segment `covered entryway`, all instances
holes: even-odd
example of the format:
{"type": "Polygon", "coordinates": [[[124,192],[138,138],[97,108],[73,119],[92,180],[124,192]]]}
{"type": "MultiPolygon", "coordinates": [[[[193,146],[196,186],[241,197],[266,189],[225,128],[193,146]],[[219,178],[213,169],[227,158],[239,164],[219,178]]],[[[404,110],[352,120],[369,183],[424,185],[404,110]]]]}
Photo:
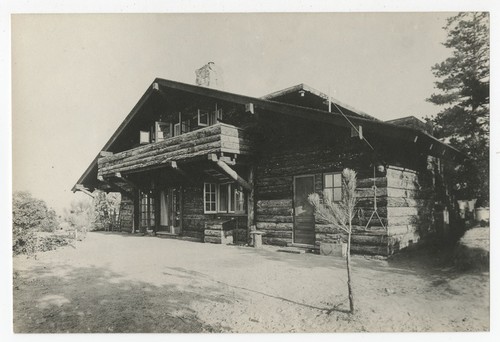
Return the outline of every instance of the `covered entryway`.
{"type": "Polygon", "coordinates": [[[297,244],[314,245],[315,241],[314,224],[314,211],[312,206],[308,201],[308,195],[314,192],[314,175],[305,175],[303,176],[298,176],[294,177],[294,211],[293,242],[297,244]]]}
{"type": "Polygon", "coordinates": [[[160,192],[160,224],[159,231],[163,231],[168,232],[174,234],[180,234],[180,215],[181,207],[180,194],[179,187],[170,187],[160,192]]]}

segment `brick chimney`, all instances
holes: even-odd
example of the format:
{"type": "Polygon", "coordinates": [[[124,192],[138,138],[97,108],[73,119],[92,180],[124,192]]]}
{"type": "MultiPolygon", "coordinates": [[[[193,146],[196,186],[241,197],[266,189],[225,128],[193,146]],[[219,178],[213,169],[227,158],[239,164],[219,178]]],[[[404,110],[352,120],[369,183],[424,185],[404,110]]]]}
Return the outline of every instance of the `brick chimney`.
{"type": "Polygon", "coordinates": [[[222,71],[219,67],[215,66],[215,62],[208,62],[207,64],[200,68],[195,71],[196,77],[196,85],[212,88],[219,89],[223,89],[223,84],[222,71]]]}

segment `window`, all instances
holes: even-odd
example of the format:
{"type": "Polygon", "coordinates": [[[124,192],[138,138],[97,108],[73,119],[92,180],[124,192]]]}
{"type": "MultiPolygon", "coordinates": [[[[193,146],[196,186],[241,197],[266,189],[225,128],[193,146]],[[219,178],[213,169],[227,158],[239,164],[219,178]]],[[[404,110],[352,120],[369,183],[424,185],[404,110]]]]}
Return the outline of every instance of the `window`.
{"type": "Polygon", "coordinates": [[[198,126],[203,127],[208,126],[209,124],[209,111],[198,109],[198,126]]]}
{"type": "Polygon", "coordinates": [[[219,185],[218,198],[218,212],[228,212],[228,204],[230,196],[229,195],[229,184],[221,184],[219,185]]]}
{"type": "Polygon", "coordinates": [[[140,144],[148,144],[150,141],[150,132],[148,131],[140,131],[140,144]]]}
{"type": "Polygon", "coordinates": [[[174,136],[178,136],[184,133],[190,132],[191,128],[190,124],[190,120],[185,120],[180,123],[178,123],[174,124],[174,136]]]}
{"type": "Polygon", "coordinates": [[[209,183],[204,183],[204,213],[245,213],[245,200],[244,193],[240,190],[236,184],[232,183],[219,184],[209,183]]]}
{"type": "Polygon", "coordinates": [[[155,142],[159,142],[169,138],[171,137],[171,128],[170,124],[162,122],[155,122],[155,131],[154,129],[155,142]]]}
{"type": "Polygon", "coordinates": [[[324,174],[324,194],[333,202],[340,201],[342,198],[342,176],[340,172],[336,173],[330,173],[324,174]]]}
{"type": "Polygon", "coordinates": [[[155,205],[154,196],[152,190],[147,192],[141,192],[140,205],[140,223],[141,227],[148,229],[152,229],[155,225],[155,205]]]}
{"type": "Polygon", "coordinates": [[[210,113],[209,121],[209,125],[214,125],[218,123],[220,119],[221,121],[222,119],[222,109],[218,109],[210,113]]]}
{"type": "Polygon", "coordinates": [[[216,187],[217,189],[216,184],[209,183],[205,183],[204,186],[204,212],[207,213],[216,213],[217,211],[216,200],[217,196],[216,187]]]}

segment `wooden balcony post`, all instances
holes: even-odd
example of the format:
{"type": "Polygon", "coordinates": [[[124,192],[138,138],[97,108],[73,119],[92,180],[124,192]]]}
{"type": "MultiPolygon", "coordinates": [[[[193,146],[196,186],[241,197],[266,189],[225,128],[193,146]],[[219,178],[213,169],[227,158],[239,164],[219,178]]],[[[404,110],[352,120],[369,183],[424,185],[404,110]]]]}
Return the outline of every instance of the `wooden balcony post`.
{"type": "Polygon", "coordinates": [[[250,191],[248,192],[247,203],[247,241],[250,241],[250,232],[255,230],[255,194],[254,179],[255,167],[251,164],[249,171],[248,181],[250,186],[250,191]]]}

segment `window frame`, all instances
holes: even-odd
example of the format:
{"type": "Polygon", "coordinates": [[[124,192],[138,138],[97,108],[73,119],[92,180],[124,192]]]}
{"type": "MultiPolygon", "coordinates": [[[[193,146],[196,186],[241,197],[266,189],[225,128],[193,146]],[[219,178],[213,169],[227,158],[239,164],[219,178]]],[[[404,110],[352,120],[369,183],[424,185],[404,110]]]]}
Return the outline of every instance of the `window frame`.
{"type": "Polygon", "coordinates": [[[215,183],[210,183],[206,182],[204,183],[203,192],[203,206],[204,214],[216,214],[218,211],[218,197],[217,184],[215,183]],[[210,194],[215,193],[215,201],[212,201],[210,196],[210,200],[208,203],[210,205],[210,209],[213,209],[212,208],[211,204],[215,204],[215,210],[207,210],[207,209],[207,184],[210,188],[208,193],[210,194]],[[213,189],[214,191],[212,193],[211,189],[213,185],[213,189]]]}
{"type": "Polygon", "coordinates": [[[151,141],[151,136],[150,131],[139,130],[139,143],[142,145],[149,144],[151,141]]]}
{"type": "Polygon", "coordinates": [[[156,223],[156,205],[155,192],[152,190],[145,191],[140,191],[140,200],[139,215],[140,213],[139,222],[139,227],[147,229],[155,229],[156,223]]]}
{"type": "Polygon", "coordinates": [[[331,201],[334,202],[338,202],[342,201],[343,194],[342,193],[343,184],[342,179],[342,172],[336,171],[338,172],[333,171],[335,172],[328,172],[323,174],[323,193],[324,197],[327,190],[331,189],[331,201]],[[331,175],[332,179],[331,186],[327,186],[326,177],[331,175]],[[340,189],[340,197],[339,199],[335,199],[335,189],[340,189]],[[335,184],[335,176],[339,176],[340,178],[340,184],[338,185],[335,184]]]}
{"type": "Polygon", "coordinates": [[[208,110],[198,109],[198,126],[201,127],[206,127],[210,125],[210,113],[208,110]],[[202,122],[201,119],[202,115],[206,116],[206,122],[202,122]]]}
{"type": "MultiPolygon", "coordinates": [[[[240,190],[237,184],[233,182],[219,183],[215,183],[205,182],[203,189],[203,204],[204,214],[246,214],[245,204],[246,200],[244,192],[240,190]],[[215,195],[216,199],[215,204],[215,211],[211,210],[207,211],[207,186],[215,186],[215,195]],[[226,210],[221,210],[221,193],[226,191],[226,210]],[[239,206],[239,200],[240,196],[243,196],[242,210],[236,210],[239,206]],[[220,190],[226,186],[227,186],[227,190],[220,190]]],[[[211,203],[213,202],[209,201],[211,203]]]]}

